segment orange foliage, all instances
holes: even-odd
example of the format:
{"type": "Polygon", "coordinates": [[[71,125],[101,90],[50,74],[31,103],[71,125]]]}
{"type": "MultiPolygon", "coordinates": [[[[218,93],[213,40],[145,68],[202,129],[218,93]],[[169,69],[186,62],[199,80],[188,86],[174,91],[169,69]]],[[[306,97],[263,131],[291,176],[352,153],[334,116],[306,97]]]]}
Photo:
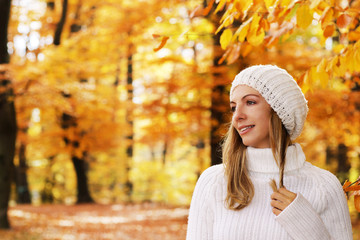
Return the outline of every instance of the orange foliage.
{"type": "Polygon", "coordinates": [[[242,45],[246,42],[250,43],[253,47],[260,47],[267,48],[278,47],[279,39],[283,42],[293,34],[300,29],[306,30],[311,26],[314,28],[320,25],[320,30],[324,38],[334,37],[338,37],[342,46],[332,52],[330,56],[324,56],[323,62],[318,62],[313,65],[309,65],[305,72],[298,81],[302,84],[304,92],[313,88],[313,83],[319,81],[323,87],[328,85],[329,81],[335,77],[340,78],[345,78],[349,74],[355,73],[356,69],[360,69],[360,28],[357,23],[360,16],[360,1],[351,1],[351,6],[348,3],[337,1],[330,3],[326,1],[257,1],[247,0],[243,1],[233,0],[217,1],[218,6],[214,13],[221,9],[225,8],[216,33],[225,28],[220,37],[222,48],[226,50],[220,62],[227,60],[228,64],[234,63],[234,57],[247,56],[248,46],[241,54],[242,45]]]}
{"type": "Polygon", "coordinates": [[[346,180],[344,184],[343,185],[343,189],[345,193],[349,192],[354,191],[353,196],[354,194],[354,204],[357,211],[360,212],[360,177],[357,181],[351,182],[350,182],[346,180]]]}
{"type": "MultiPolygon", "coordinates": [[[[155,52],[159,50],[164,47],[166,43],[169,38],[168,36],[164,36],[161,38],[161,42],[159,46],[153,49],[155,52]]],[[[154,38],[161,37],[155,34],[153,34],[153,35],[154,38]]]]}

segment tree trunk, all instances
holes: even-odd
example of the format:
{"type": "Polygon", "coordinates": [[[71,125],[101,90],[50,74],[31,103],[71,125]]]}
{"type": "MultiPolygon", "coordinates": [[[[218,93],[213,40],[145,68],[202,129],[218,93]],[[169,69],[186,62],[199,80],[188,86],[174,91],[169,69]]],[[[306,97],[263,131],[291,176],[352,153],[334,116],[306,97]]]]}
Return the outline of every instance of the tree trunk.
{"type": "Polygon", "coordinates": [[[223,112],[221,107],[219,107],[225,104],[223,99],[224,91],[225,86],[216,86],[212,89],[211,104],[211,165],[214,165],[222,163],[222,153],[220,144],[221,140],[220,130],[221,126],[224,122],[223,116],[225,115],[225,112],[223,112]]]}
{"type": "Polygon", "coordinates": [[[338,154],[337,156],[338,160],[338,164],[337,175],[340,181],[343,182],[347,179],[348,179],[348,173],[351,167],[347,157],[347,146],[341,143],[341,144],[338,145],[338,154]]]}
{"type": "Polygon", "coordinates": [[[67,10],[68,4],[68,0],[63,0],[63,6],[61,18],[57,25],[54,36],[54,45],[60,45],[61,40],[61,36],[66,19],[67,10]]]}
{"type": "Polygon", "coordinates": [[[129,104],[128,105],[126,112],[126,120],[128,124],[129,128],[129,131],[127,136],[126,137],[128,141],[128,146],[126,150],[127,159],[126,168],[126,176],[125,189],[125,193],[127,197],[127,201],[131,202],[131,197],[133,185],[132,184],[129,177],[130,167],[130,162],[132,161],[133,155],[134,134],[133,129],[133,108],[132,110],[133,97],[133,46],[134,45],[130,44],[128,50],[127,76],[127,100],[129,104]]]}
{"type": "MultiPolygon", "coordinates": [[[[87,165],[85,157],[87,153],[84,151],[81,158],[73,154],[71,157],[76,175],[77,181],[77,203],[89,203],[94,202],[92,198],[88,189],[88,182],[86,172],[87,174],[87,165]]],[[[64,113],[63,112],[61,119],[61,125],[62,129],[75,128],[77,127],[77,120],[74,116],[64,113]]],[[[76,153],[76,149],[80,145],[78,141],[72,141],[65,137],[64,140],[65,144],[72,147],[72,151],[76,153]]],[[[63,94],[67,98],[71,98],[71,94],[63,94]]]]}
{"type": "Polygon", "coordinates": [[[54,202],[54,198],[53,191],[52,191],[55,181],[54,176],[51,171],[51,166],[55,157],[56,156],[51,156],[47,159],[49,159],[49,164],[47,167],[46,171],[50,172],[49,173],[44,182],[43,188],[40,193],[41,197],[41,202],[44,203],[52,203],[54,202]]]}
{"type": "Polygon", "coordinates": [[[20,145],[19,151],[18,156],[19,154],[19,166],[16,167],[16,183],[17,199],[17,203],[28,204],[26,203],[31,203],[31,199],[28,186],[27,176],[26,171],[27,171],[26,158],[26,144],[22,142],[20,145]]]}
{"type": "MultiPolygon", "coordinates": [[[[134,126],[133,119],[133,111],[132,107],[133,99],[133,46],[134,45],[130,44],[128,50],[127,76],[127,100],[129,104],[128,104],[126,116],[126,120],[128,124],[129,128],[128,134],[126,137],[128,141],[128,146],[126,151],[127,155],[126,174],[125,192],[127,196],[127,200],[131,202],[131,198],[132,190],[133,186],[129,178],[130,166],[130,162],[132,161],[133,157],[133,151],[134,137],[133,124],[134,126]]],[[[131,34],[130,32],[129,35],[131,34]]]]}
{"type": "MultiPolygon", "coordinates": [[[[77,204],[86,203],[92,203],[94,202],[90,194],[88,187],[88,182],[86,173],[88,168],[87,163],[84,159],[84,157],[82,159],[75,156],[72,156],[72,161],[75,169],[77,180],[77,204]]],[[[86,153],[82,155],[86,156],[86,153]]]]}
{"type": "Polygon", "coordinates": [[[165,138],[162,154],[162,163],[164,167],[166,163],[166,159],[168,147],[167,141],[165,138]]]}
{"type": "MultiPolygon", "coordinates": [[[[225,109],[228,109],[222,106],[229,106],[228,94],[226,90],[225,85],[217,85],[215,82],[211,94],[211,165],[214,165],[222,163],[222,150],[220,145],[222,138],[221,132],[221,128],[225,122],[226,113],[225,109]]],[[[215,53],[219,52],[220,47],[219,43],[220,41],[219,37],[222,33],[219,33],[213,37],[214,45],[214,51],[215,53]]],[[[218,62],[221,57],[214,54],[214,58],[213,63],[214,67],[219,66],[218,62]]],[[[223,78],[220,73],[213,73],[213,78],[214,80],[223,78]]]]}
{"type": "MultiPolygon", "coordinates": [[[[197,171],[197,177],[199,178],[201,174],[205,169],[204,153],[205,145],[205,141],[203,136],[199,136],[196,144],[197,154],[197,158],[199,163],[199,167],[197,171]]],[[[199,65],[199,62],[197,56],[198,56],[196,46],[196,42],[193,46],[195,67],[199,65]]],[[[199,128],[200,130],[201,123],[203,119],[202,118],[200,115],[198,115],[196,121],[199,128]]],[[[200,89],[198,89],[197,94],[201,95],[202,90],[200,89]]],[[[200,108],[201,105],[201,100],[197,100],[199,101],[197,103],[200,108]]]]}
{"type": "Polygon", "coordinates": [[[335,156],[334,152],[330,146],[327,146],[326,149],[326,164],[329,165],[331,164],[336,156],[335,156]]]}
{"type": "MultiPolygon", "coordinates": [[[[225,117],[226,111],[224,111],[225,108],[222,106],[229,106],[228,95],[226,90],[225,85],[221,84],[222,85],[217,84],[215,80],[218,79],[222,79],[223,77],[221,73],[213,73],[214,84],[211,95],[211,139],[210,143],[211,151],[211,165],[222,163],[222,150],[220,145],[222,138],[221,132],[220,130],[226,120],[225,117]]],[[[213,36],[213,51],[214,53],[213,66],[217,67],[221,65],[218,62],[222,55],[222,51],[220,45],[220,38],[222,31],[219,32],[219,33],[213,36]]],[[[209,14],[211,17],[210,21],[212,21],[215,26],[218,26],[220,18],[224,12],[223,10],[215,14],[209,14]]],[[[204,7],[207,5],[205,0],[204,2],[204,7]]],[[[216,10],[214,5],[212,11],[216,10]]]]}
{"type": "Polygon", "coordinates": [[[9,55],[7,51],[7,44],[8,40],[7,35],[10,12],[11,0],[1,0],[0,3],[0,64],[9,63],[9,55]]]}
{"type": "Polygon", "coordinates": [[[8,203],[10,195],[11,185],[12,179],[12,175],[14,168],[13,164],[13,160],[15,153],[16,131],[16,116],[15,111],[14,102],[10,100],[13,96],[12,89],[8,89],[0,94],[0,228],[10,228],[9,223],[7,217],[8,203]]]}
{"type": "MultiPolygon", "coordinates": [[[[1,77],[0,85],[2,89],[0,93],[0,228],[10,228],[10,226],[7,215],[8,205],[10,194],[13,168],[13,160],[15,153],[15,147],[17,127],[16,122],[16,115],[14,101],[14,97],[11,82],[6,76],[6,70],[1,69],[0,75],[1,77]]],[[[5,64],[9,63],[9,56],[7,50],[7,34],[10,12],[11,0],[2,0],[0,3],[0,64],[5,64]]]]}

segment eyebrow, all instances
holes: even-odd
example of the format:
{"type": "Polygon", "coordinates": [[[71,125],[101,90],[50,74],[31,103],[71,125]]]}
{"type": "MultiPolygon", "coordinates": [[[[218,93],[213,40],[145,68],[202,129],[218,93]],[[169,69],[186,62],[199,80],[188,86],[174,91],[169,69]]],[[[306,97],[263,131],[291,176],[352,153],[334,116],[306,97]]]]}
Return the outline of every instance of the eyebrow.
{"type": "MultiPolygon", "coordinates": [[[[254,96],[259,98],[260,96],[256,94],[248,94],[244,96],[240,99],[242,100],[245,99],[245,98],[250,96],[254,96]]],[[[229,102],[232,103],[236,103],[233,101],[229,102]]]]}

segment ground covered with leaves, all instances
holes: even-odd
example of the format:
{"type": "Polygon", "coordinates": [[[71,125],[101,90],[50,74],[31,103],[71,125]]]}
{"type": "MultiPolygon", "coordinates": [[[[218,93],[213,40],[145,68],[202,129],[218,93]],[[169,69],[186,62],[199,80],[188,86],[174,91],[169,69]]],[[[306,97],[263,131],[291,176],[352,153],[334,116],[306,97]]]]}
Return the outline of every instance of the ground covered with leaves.
{"type": "Polygon", "coordinates": [[[10,208],[9,214],[12,230],[0,230],[0,239],[39,240],[58,240],[106,239],[133,240],[139,239],[146,240],[158,239],[165,240],[185,240],[188,209],[162,206],[152,204],[130,205],[111,205],[86,204],[73,206],[57,205],[47,205],[38,207],[27,205],[20,205],[10,208]]]}
{"type": "MultiPolygon", "coordinates": [[[[146,204],[116,205],[110,205],[88,204],[67,206],[65,205],[43,205],[38,207],[29,205],[20,205],[10,208],[9,213],[12,230],[0,230],[0,240],[7,240],[104,240],[108,239],[125,240],[184,240],[186,236],[188,209],[157,205],[159,204],[144,203],[146,204]]],[[[360,240],[360,221],[353,221],[354,239],[360,240]]]]}

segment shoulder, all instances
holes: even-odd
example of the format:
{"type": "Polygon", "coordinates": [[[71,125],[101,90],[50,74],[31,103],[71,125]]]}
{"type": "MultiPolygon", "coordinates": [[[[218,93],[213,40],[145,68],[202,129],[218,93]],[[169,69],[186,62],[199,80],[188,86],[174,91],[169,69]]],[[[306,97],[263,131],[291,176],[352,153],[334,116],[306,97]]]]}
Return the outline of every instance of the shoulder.
{"type": "Polygon", "coordinates": [[[224,165],[222,164],[217,164],[219,165],[214,165],[208,168],[201,174],[199,179],[198,180],[197,185],[204,187],[205,186],[213,186],[217,184],[222,182],[224,178],[224,165]]]}
{"type": "Polygon", "coordinates": [[[307,171],[309,176],[311,176],[315,182],[318,187],[326,191],[327,192],[337,192],[342,191],[342,187],[338,178],[332,173],[331,172],[321,168],[315,166],[308,162],[305,163],[306,172],[307,171]]]}
{"type": "Polygon", "coordinates": [[[342,189],[340,182],[336,176],[331,172],[321,168],[315,166],[308,162],[305,162],[305,164],[301,171],[300,176],[300,182],[298,183],[299,191],[312,205],[317,212],[324,212],[332,206],[334,209],[334,205],[338,206],[346,204],[345,201],[345,196],[342,189]]]}
{"type": "Polygon", "coordinates": [[[193,195],[192,201],[192,205],[201,204],[199,203],[204,204],[214,198],[210,196],[212,196],[215,194],[216,190],[219,185],[223,184],[224,174],[224,169],[223,164],[218,164],[220,165],[215,165],[210,167],[203,172],[199,178],[196,184],[193,195]]]}
{"type": "Polygon", "coordinates": [[[222,164],[217,164],[219,165],[214,165],[206,169],[201,175],[199,179],[199,181],[215,181],[221,179],[224,175],[224,165],[222,164]]]}

